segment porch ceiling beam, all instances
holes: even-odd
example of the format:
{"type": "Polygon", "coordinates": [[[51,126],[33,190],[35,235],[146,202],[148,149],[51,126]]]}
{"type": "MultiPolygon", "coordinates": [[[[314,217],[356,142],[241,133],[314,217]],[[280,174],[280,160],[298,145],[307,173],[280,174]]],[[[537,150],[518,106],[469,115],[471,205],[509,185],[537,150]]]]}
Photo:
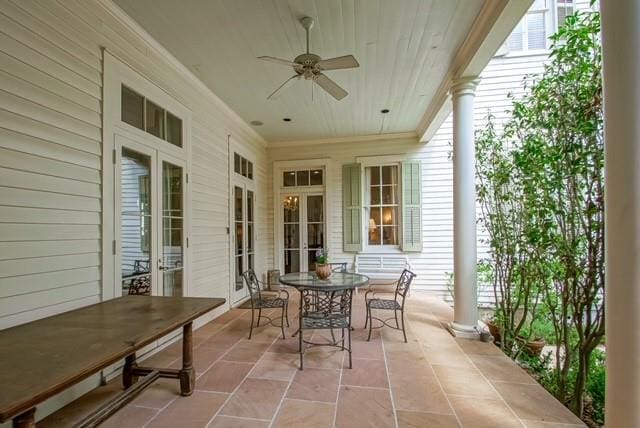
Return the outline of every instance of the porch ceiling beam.
{"type": "Polygon", "coordinates": [[[422,142],[428,142],[438,130],[451,111],[452,107],[449,92],[453,82],[464,76],[479,76],[483,70],[496,52],[531,5],[534,0],[487,0],[474,22],[466,38],[458,50],[456,55],[450,66],[449,70],[427,108],[418,126],[416,132],[422,142]]]}

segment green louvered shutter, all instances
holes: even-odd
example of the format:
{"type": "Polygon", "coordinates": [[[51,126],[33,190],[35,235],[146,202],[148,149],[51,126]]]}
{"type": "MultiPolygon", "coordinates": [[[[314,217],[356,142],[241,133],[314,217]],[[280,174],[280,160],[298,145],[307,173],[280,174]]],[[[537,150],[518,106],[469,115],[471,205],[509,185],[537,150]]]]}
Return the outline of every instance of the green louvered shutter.
{"type": "Polygon", "coordinates": [[[421,187],[421,161],[407,161],[402,163],[402,205],[403,229],[402,250],[408,252],[418,252],[422,251],[422,230],[421,187]]]}
{"type": "Polygon", "coordinates": [[[343,166],[343,248],[344,252],[358,252],[362,250],[361,203],[361,165],[357,163],[353,164],[347,164],[343,166]]]}

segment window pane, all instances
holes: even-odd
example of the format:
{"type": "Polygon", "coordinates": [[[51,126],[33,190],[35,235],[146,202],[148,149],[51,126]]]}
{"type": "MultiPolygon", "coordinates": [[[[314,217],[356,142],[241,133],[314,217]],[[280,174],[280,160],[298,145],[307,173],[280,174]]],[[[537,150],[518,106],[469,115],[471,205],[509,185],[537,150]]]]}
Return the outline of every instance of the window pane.
{"type": "Polygon", "coordinates": [[[323,197],[324,196],[320,195],[307,196],[307,221],[313,223],[323,222],[323,197]]]}
{"type": "Polygon", "coordinates": [[[380,227],[371,227],[370,225],[369,229],[368,238],[368,244],[371,245],[381,245],[381,232],[382,228],[380,227]]]}
{"type": "Polygon", "coordinates": [[[144,110],[144,97],[143,97],[125,86],[121,86],[121,119],[122,121],[142,130],[144,130],[143,114],[144,110]]]}
{"type": "Polygon", "coordinates": [[[283,184],[285,187],[289,187],[297,185],[296,184],[296,176],[295,172],[291,171],[285,171],[287,172],[283,172],[283,184]]]}
{"type": "Polygon", "coordinates": [[[293,196],[289,196],[284,198],[283,202],[284,218],[284,222],[287,223],[295,222],[299,222],[299,210],[298,197],[293,196]]]}
{"type": "Polygon", "coordinates": [[[323,170],[319,169],[317,170],[311,170],[310,184],[313,185],[322,185],[323,183],[323,170]]]}
{"type": "Polygon", "coordinates": [[[253,192],[248,190],[247,193],[247,221],[249,222],[253,222],[254,220],[254,197],[253,192]]]}
{"type": "Polygon", "coordinates": [[[240,156],[236,153],[234,153],[234,172],[238,174],[242,173],[241,172],[241,160],[240,156]]]}
{"type": "Polygon", "coordinates": [[[170,143],[182,148],[182,120],[175,116],[169,112],[166,113],[167,119],[167,133],[166,140],[170,143]]]}
{"type": "Polygon", "coordinates": [[[546,46],[546,39],[545,26],[544,13],[538,13],[534,14],[530,14],[527,16],[528,36],[528,49],[544,49],[546,46]]]}
{"type": "Polygon", "coordinates": [[[396,225],[398,224],[397,219],[397,207],[383,207],[382,210],[382,220],[384,225],[396,225]]]}
{"type": "Polygon", "coordinates": [[[382,232],[383,236],[382,241],[383,241],[383,245],[398,245],[397,233],[398,227],[396,226],[389,226],[391,227],[384,226],[382,232]]]}
{"type": "Polygon", "coordinates": [[[381,208],[377,207],[375,207],[368,210],[370,211],[369,220],[369,227],[373,227],[380,226],[381,224],[381,208]]]}
{"type": "Polygon", "coordinates": [[[183,296],[183,274],[182,270],[175,270],[173,271],[163,272],[163,296],[183,296]]]}
{"type": "Polygon", "coordinates": [[[182,203],[183,199],[182,188],[182,168],[167,162],[163,162],[163,216],[182,216],[182,203]]]}
{"type": "Polygon", "coordinates": [[[253,235],[254,231],[254,227],[253,223],[247,223],[247,252],[253,252],[254,247],[253,242],[254,244],[254,237],[253,235]]]}
{"type": "Polygon", "coordinates": [[[373,205],[380,205],[381,201],[381,186],[371,186],[370,189],[370,204],[373,205]]]}
{"type": "Polygon", "coordinates": [[[243,236],[244,232],[243,227],[243,223],[241,222],[236,222],[235,225],[236,248],[236,255],[242,255],[243,253],[243,236]]]}
{"type": "Polygon", "coordinates": [[[295,249],[300,248],[299,241],[299,224],[285,224],[284,227],[284,241],[283,241],[285,249],[291,249],[291,248],[295,249]]]}
{"type": "Polygon", "coordinates": [[[247,159],[243,158],[241,158],[242,162],[242,170],[241,175],[245,176],[245,178],[248,174],[248,163],[247,159]]]}
{"type": "Polygon", "coordinates": [[[288,251],[284,251],[284,263],[285,273],[298,272],[300,271],[300,254],[298,250],[292,250],[288,251]]]}
{"type": "Polygon", "coordinates": [[[380,167],[368,167],[367,170],[370,177],[370,184],[373,185],[379,185],[380,183],[380,167]]]}
{"type": "MultiPolygon", "coordinates": [[[[318,249],[323,248],[323,224],[308,224],[308,249],[318,249]]],[[[309,252],[315,256],[314,251],[309,252]]]]}
{"type": "Polygon", "coordinates": [[[382,186],[382,203],[386,205],[394,204],[398,204],[397,186],[382,186]]]}
{"type": "Polygon", "coordinates": [[[509,37],[507,43],[509,50],[515,51],[519,51],[523,50],[523,23],[521,20],[517,25],[509,37]]]}
{"type": "Polygon", "coordinates": [[[249,161],[248,162],[248,172],[247,176],[249,179],[253,179],[253,163],[249,161]]]}
{"type": "Polygon", "coordinates": [[[242,188],[236,186],[234,189],[235,203],[235,221],[242,221],[243,219],[243,196],[242,194],[243,192],[242,188]]]}
{"type": "Polygon", "coordinates": [[[297,171],[297,185],[300,186],[308,186],[309,184],[309,171],[297,171]]]}
{"type": "Polygon", "coordinates": [[[146,100],[146,131],[151,134],[159,138],[164,139],[164,110],[155,104],[148,100],[146,100]]]}
{"type": "Polygon", "coordinates": [[[235,257],[236,263],[236,273],[235,290],[237,291],[242,290],[243,286],[243,279],[242,275],[243,271],[243,258],[241,255],[235,257]]]}
{"type": "Polygon", "coordinates": [[[382,169],[382,184],[396,184],[397,182],[397,166],[383,166],[382,169]]]}

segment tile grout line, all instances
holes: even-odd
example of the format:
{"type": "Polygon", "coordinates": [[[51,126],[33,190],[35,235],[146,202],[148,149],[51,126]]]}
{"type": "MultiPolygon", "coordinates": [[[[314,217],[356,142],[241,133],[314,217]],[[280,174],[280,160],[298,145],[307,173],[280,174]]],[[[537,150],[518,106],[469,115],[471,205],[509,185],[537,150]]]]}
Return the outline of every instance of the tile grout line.
{"type": "Polygon", "coordinates": [[[380,338],[385,366],[385,370],[387,377],[388,387],[394,418],[395,427],[398,428],[398,417],[392,390],[392,386],[390,378],[386,349],[383,336],[382,331],[380,331],[380,338]]]}
{"type": "MultiPolygon", "coordinates": [[[[229,401],[233,395],[240,387],[246,380],[249,376],[253,368],[264,358],[265,350],[260,356],[253,364],[252,369],[247,372],[247,373],[234,389],[229,395],[216,412],[211,418],[205,427],[209,427],[214,420],[220,413],[229,401]]],[[[273,345],[277,341],[279,337],[277,336],[271,343],[267,349],[273,345]]]]}
{"type": "MultiPolygon", "coordinates": [[[[424,346],[423,342],[419,339],[417,339],[420,349],[421,353],[425,359],[435,379],[438,384],[443,395],[447,401],[460,428],[463,426],[459,417],[455,409],[450,400],[448,395],[445,391],[441,382],[434,370],[432,365],[429,361],[425,352],[424,346]]],[[[456,346],[459,346],[455,340],[456,346]]],[[[433,315],[432,313],[429,314],[433,315]]],[[[409,322],[412,323],[412,321],[409,322]]]]}
{"type": "MultiPolygon", "coordinates": [[[[336,426],[337,415],[339,402],[340,392],[342,383],[342,379],[344,367],[344,362],[345,358],[344,351],[341,352],[343,352],[343,356],[340,368],[340,372],[338,382],[337,388],[337,392],[335,406],[332,427],[335,428],[336,426]]],[[[351,334],[351,332],[348,333],[351,334]]]]}
{"type": "MultiPolygon", "coordinates": [[[[177,400],[182,396],[178,395],[171,400],[164,406],[160,409],[157,412],[152,418],[143,425],[143,427],[146,427],[152,422],[166,409],[177,400]]],[[[207,369],[203,371],[201,375],[196,377],[196,381],[200,377],[222,358],[222,356],[226,354],[225,352],[213,362],[209,365],[207,369]]],[[[228,324],[236,320],[236,319],[240,319],[243,315],[241,315],[231,320],[224,324],[225,327],[223,327],[211,336],[212,337],[220,331],[224,329],[228,324]]],[[[239,338],[227,351],[227,352],[234,347],[240,342],[241,338],[239,338]]],[[[181,361],[182,357],[178,357],[169,365],[172,365],[179,360],[181,361]]],[[[201,344],[193,349],[194,355],[196,348],[201,346],[201,344]]],[[[226,403],[231,395],[230,393],[225,402],[226,403]]],[[[194,392],[196,390],[194,381],[194,392]]],[[[218,411],[222,408],[221,407],[218,411]]],[[[194,369],[195,372],[195,366],[194,369]]]]}

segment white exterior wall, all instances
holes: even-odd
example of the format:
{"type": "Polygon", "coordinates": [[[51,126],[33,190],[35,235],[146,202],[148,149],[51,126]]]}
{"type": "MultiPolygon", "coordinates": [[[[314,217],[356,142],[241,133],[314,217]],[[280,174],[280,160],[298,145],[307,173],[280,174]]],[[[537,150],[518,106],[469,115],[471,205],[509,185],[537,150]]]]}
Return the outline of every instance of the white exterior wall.
{"type": "MultiPolygon", "coordinates": [[[[327,178],[332,200],[332,229],[330,233],[331,262],[354,262],[355,254],[342,252],[342,165],[354,162],[358,156],[404,155],[409,158],[422,160],[422,197],[423,251],[419,253],[408,253],[412,269],[417,273],[415,288],[430,291],[448,300],[450,296],[446,284],[446,272],[453,272],[453,166],[450,158],[452,135],[452,119],[450,115],[429,143],[420,143],[411,138],[342,143],[286,145],[269,148],[269,159],[273,168],[273,161],[331,158],[333,176],[327,178]]],[[[521,94],[521,82],[525,74],[542,71],[542,65],[547,55],[514,55],[494,58],[482,74],[482,79],[476,91],[475,108],[476,129],[484,124],[489,109],[499,122],[507,117],[506,110],[511,107],[507,95],[511,91],[516,95],[521,94]]],[[[480,304],[486,304],[492,298],[492,290],[481,288],[480,304]]],[[[478,257],[482,258],[486,253],[486,246],[479,242],[478,257]]],[[[478,235],[480,240],[486,235],[479,228],[478,235]]],[[[273,219],[269,218],[268,225],[273,226],[273,219]]],[[[270,214],[278,214],[269,208],[270,214]]],[[[269,202],[274,200],[270,195],[269,202]]]]}
{"type": "Polygon", "coordinates": [[[27,0],[1,0],[0,17],[0,329],[100,301],[101,295],[102,240],[112,241],[113,236],[102,237],[102,212],[112,209],[113,200],[102,200],[102,47],[117,56],[192,111],[190,184],[191,214],[190,252],[191,256],[190,295],[229,298],[228,173],[227,136],[253,158],[256,184],[257,246],[256,269],[265,271],[269,238],[266,220],[267,198],[267,168],[265,143],[215,96],[206,90],[152,42],[147,42],[138,27],[112,9],[112,4],[95,0],[66,0],[62,2],[27,0]]]}

